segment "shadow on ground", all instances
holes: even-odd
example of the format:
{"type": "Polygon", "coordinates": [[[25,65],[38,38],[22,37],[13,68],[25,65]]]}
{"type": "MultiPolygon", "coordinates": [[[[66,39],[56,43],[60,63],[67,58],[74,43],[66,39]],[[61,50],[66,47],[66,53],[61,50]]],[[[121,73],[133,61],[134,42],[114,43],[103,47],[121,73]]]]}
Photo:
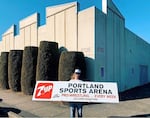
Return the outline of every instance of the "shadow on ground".
{"type": "Polygon", "coordinates": [[[1,102],[4,100],[0,99],[0,103],[1,102]]]}
{"type": "Polygon", "coordinates": [[[128,116],[110,116],[107,118],[133,118],[131,117],[135,118],[133,117],[137,118],[141,118],[150,117],[150,114],[139,114],[141,115],[128,116]]]}
{"type": "Polygon", "coordinates": [[[128,116],[110,116],[107,118],[133,118],[131,117],[136,118],[143,118],[148,117],[149,118],[150,116],[150,114],[139,114],[141,115],[128,116]]]}
{"type": "Polygon", "coordinates": [[[150,114],[141,114],[139,115],[135,115],[130,117],[150,117],[150,114]]]}
{"type": "Polygon", "coordinates": [[[13,112],[17,114],[18,114],[22,111],[20,110],[15,108],[7,107],[0,107],[0,117],[8,117],[8,112],[12,111],[13,112]]]}
{"type": "Polygon", "coordinates": [[[137,99],[150,98],[150,83],[145,85],[137,87],[136,87],[132,89],[122,92],[119,94],[120,101],[133,100],[137,99]]]}

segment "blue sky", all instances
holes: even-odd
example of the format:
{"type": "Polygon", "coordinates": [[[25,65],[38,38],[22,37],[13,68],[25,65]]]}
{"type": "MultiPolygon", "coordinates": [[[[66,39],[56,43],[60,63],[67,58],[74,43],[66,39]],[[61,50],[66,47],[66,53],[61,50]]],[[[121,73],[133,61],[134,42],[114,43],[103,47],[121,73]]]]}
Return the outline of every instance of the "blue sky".
{"type": "MultiPolygon", "coordinates": [[[[28,16],[36,12],[39,12],[40,14],[41,19],[42,19],[40,23],[41,25],[44,24],[45,14],[45,9],[46,7],[55,5],[59,4],[63,4],[63,3],[76,1],[80,2],[81,6],[81,10],[87,7],[94,5],[100,9],[101,9],[101,0],[0,0],[0,38],[1,40],[1,35],[11,26],[14,24],[16,24],[18,28],[19,21],[28,16]]],[[[150,6],[150,0],[113,0],[113,1],[120,11],[125,18],[125,21],[126,27],[148,42],[150,43],[150,9],[149,4],[150,6]]]]}

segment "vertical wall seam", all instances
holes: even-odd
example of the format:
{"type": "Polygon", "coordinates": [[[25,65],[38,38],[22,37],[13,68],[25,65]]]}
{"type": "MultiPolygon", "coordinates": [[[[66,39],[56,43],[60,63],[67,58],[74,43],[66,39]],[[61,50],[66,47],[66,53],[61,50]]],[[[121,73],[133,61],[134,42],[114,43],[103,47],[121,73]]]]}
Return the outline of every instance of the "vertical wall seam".
{"type": "Polygon", "coordinates": [[[115,17],[113,12],[113,31],[112,29],[113,37],[113,82],[115,80],[115,76],[116,72],[115,74],[116,70],[116,64],[115,60],[116,58],[115,59],[116,54],[115,50],[116,52],[115,47],[115,40],[116,42],[115,35],[115,28],[114,30],[115,26],[115,17]]]}
{"type": "Polygon", "coordinates": [[[56,16],[54,14],[54,41],[56,41],[56,16]]]}
{"type": "Polygon", "coordinates": [[[9,36],[9,44],[8,51],[10,51],[10,46],[11,48],[10,41],[10,34],[9,36]]]}
{"type": "Polygon", "coordinates": [[[31,46],[31,24],[29,27],[30,32],[29,30],[30,34],[30,42],[29,46],[31,46]]]}
{"type": "Polygon", "coordinates": [[[79,40],[78,33],[78,29],[79,31],[78,24],[78,15],[79,15],[77,10],[76,15],[76,32],[77,30],[76,35],[76,39],[77,37],[76,42],[77,40],[76,45],[76,50],[79,51],[79,50],[78,47],[79,49],[78,42],[78,38],[79,40]]]}
{"type": "Polygon", "coordinates": [[[15,36],[13,34],[13,40],[12,38],[13,42],[13,49],[15,49],[15,36]]]}
{"type": "MultiPolygon", "coordinates": [[[[118,36],[119,40],[119,50],[120,48],[119,53],[119,72],[118,75],[119,73],[119,77],[118,80],[120,85],[121,73],[121,35],[120,37],[121,33],[119,33],[119,38],[118,36]]],[[[119,18],[119,29],[121,29],[121,23],[120,25],[121,22],[119,18]]]]}
{"type": "Polygon", "coordinates": [[[24,37],[24,48],[25,46],[25,28],[23,29],[24,37]]]}
{"type": "Polygon", "coordinates": [[[108,21],[106,14],[105,17],[105,80],[107,80],[108,74],[107,76],[108,72],[106,71],[108,71],[107,67],[108,69],[107,64],[107,19],[108,21]]]}
{"type": "MultiPolygon", "coordinates": [[[[36,33],[36,41],[37,41],[36,45],[38,48],[39,44],[39,39],[38,35],[39,31],[38,29],[39,29],[38,25],[36,25],[37,32],[36,33]]],[[[38,18],[38,20],[39,20],[39,19],[38,18]]]]}
{"type": "Polygon", "coordinates": [[[64,44],[66,48],[66,10],[64,10],[64,44]]]}
{"type": "Polygon", "coordinates": [[[4,37],[5,41],[5,50],[7,53],[6,46],[6,36],[4,37]]]}

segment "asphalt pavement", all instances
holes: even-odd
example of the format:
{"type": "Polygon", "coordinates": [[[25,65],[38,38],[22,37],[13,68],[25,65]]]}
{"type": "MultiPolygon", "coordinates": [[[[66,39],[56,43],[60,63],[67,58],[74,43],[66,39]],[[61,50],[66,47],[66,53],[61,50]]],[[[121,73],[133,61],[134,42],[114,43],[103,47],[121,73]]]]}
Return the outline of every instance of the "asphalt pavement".
{"type": "MultiPolygon", "coordinates": [[[[94,118],[100,117],[104,118],[108,117],[113,118],[118,117],[122,118],[133,117],[150,117],[150,84],[148,84],[141,87],[139,87],[120,93],[120,102],[115,104],[108,103],[94,104],[87,104],[83,106],[83,117],[96,117],[94,118]]],[[[9,89],[10,90],[4,90],[0,89],[0,116],[8,116],[8,113],[14,113],[19,116],[22,117],[69,117],[69,108],[68,103],[60,102],[38,102],[32,101],[32,96],[26,95],[25,95],[21,92],[14,92],[9,89]]]]}

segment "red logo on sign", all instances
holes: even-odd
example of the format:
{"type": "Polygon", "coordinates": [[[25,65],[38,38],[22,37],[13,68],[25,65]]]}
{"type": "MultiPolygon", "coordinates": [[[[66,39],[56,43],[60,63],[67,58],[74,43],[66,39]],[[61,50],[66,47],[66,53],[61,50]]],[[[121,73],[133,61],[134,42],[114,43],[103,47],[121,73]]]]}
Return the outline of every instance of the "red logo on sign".
{"type": "Polygon", "coordinates": [[[35,97],[37,99],[50,99],[52,95],[53,85],[53,83],[38,83],[36,90],[35,97]]]}

